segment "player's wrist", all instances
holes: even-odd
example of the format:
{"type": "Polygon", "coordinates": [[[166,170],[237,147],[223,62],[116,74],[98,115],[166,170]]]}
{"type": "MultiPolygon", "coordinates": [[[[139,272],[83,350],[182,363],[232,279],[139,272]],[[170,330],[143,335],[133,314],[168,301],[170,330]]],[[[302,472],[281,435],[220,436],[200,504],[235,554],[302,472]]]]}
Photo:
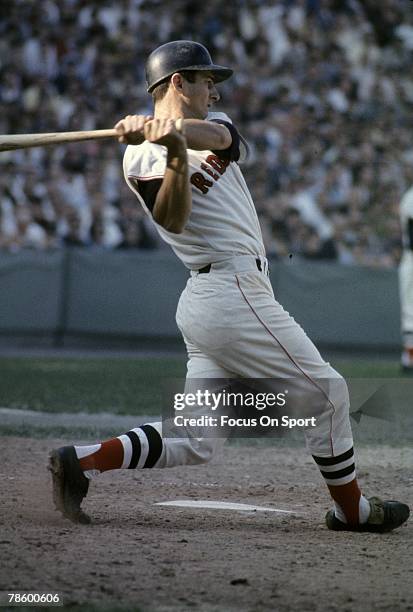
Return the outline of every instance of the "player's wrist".
{"type": "Polygon", "coordinates": [[[174,143],[167,147],[167,167],[169,168],[182,170],[186,166],[187,162],[187,152],[184,143],[174,143]]]}
{"type": "Polygon", "coordinates": [[[184,174],[187,170],[187,166],[186,159],[184,159],[176,157],[172,157],[172,158],[167,160],[167,169],[173,170],[175,172],[179,174],[184,174]]]}

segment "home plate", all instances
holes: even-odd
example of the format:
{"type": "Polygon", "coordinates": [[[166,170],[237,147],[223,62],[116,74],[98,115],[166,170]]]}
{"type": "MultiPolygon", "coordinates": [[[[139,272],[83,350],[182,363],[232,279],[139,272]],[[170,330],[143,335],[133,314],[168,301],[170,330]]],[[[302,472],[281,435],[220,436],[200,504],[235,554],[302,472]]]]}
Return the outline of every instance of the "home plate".
{"type": "Polygon", "coordinates": [[[156,505],[166,506],[170,506],[186,508],[221,510],[232,510],[244,512],[273,512],[287,514],[295,514],[291,511],[278,509],[270,507],[259,506],[240,503],[205,500],[174,500],[176,501],[157,502],[156,505]]]}

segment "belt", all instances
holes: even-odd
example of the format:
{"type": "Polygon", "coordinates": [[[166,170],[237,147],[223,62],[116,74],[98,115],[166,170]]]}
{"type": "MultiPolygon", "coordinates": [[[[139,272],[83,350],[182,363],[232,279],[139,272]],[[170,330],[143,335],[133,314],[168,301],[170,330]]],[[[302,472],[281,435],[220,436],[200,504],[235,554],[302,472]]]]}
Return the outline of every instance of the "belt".
{"type": "MultiPolygon", "coordinates": [[[[212,264],[209,264],[197,270],[198,274],[206,274],[210,272],[211,270],[212,264]]],[[[257,258],[256,258],[255,262],[256,262],[257,269],[261,272],[263,272],[263,265],[261,259],[257,258]]],[[[268,269],[264,271],[268,274],[268,269]]]]}

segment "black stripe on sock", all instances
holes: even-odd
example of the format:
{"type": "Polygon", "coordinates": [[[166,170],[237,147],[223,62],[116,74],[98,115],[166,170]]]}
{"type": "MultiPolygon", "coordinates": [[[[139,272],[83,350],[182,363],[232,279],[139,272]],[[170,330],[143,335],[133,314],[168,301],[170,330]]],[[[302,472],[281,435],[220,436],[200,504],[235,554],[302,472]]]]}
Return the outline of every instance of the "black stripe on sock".
{"type": "Polygon", "coordinates": [[[354,455],[354,450],[352,446],[349,450],[339,456],[326,458],[324,457],[313,456],[313,458],[318,465],[323,466],[329,466],[333,465],[338,464],[350,458],[354,455]]]}
{"type": "Polygon", "coordinates": [[[156,429],[149,425],[145,425],[140,428],[145,432],[148,439],[149,449],[148,456],[145,463],[143,467],[146,468],[152,468],[156,463],[161,456],[162,448],[162,439],[156,429]]]}
{"type": "Polygon", "coordinates": [[[137,467],[141,453],[141,445],[139,437],[134,431],[128,431],[125,435],[129,437],[132,445],[132,455],[130,463],[127,469],[134,469],[137,467]]]}
{"type": "Polygon", "coordinates": [[[355,465],[353,462],[350,466],[334,472],[328,472],[321,470],[320,471],[324,478],[329,479],[338,479],[348,475],[355,471],[355,465]]]}

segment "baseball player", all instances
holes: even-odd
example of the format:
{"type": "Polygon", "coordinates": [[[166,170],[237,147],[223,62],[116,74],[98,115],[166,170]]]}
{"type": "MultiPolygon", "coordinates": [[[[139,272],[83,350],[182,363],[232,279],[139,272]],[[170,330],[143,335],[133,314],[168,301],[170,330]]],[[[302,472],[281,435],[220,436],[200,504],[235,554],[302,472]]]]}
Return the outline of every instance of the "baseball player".
{"type": "Polygon", "coordinates": [[[400,204],[400,216],[402,235],[403,252],[399,267],[399,283],[401,314],[401,327],[403,347],[401,358],[401,365],[403,370],[407,373],[413,374],[413,187],[410,187],[403,197],[400,204]]]}
{"type": "MultiPolygon", "coordinates": [[[[385,532],[400,526],[410,515],[406,504],[362,496],[356,477],[352,434],[349,419],[349,398],[345,381],[322,357],[303,330],[275,299],[268,275],[268,267],[257,212],[239,166],[244,147],[242,139],[228,116],[212,114],[212,107],[220,99],[216,85],[231,76],[232,69],[214,64],[207,49],[194,41],[174,41],[157,48],[148,58],[146,68],[148,90],[154,101],[154,116],[128,116],[116,124],[120,142],[128,144],[124,157],[125,180],[162,237],[191,273],[178,305],[176,319],[185,341],[188,355],[187,388],[191,388],[191,381],[214,379],[290,379],[290,385],[318,400],[316,427],[305,428],[306,443],[330,491],[334,506],[325,516],[328,529],[385,532]],[[178,119],[184,130],[177,130],[178,119]]],[[[110,440],[87,446],[68,446],[52,451],[50,460],[56,508],[72,521],[86,523],[91,520],[80,507],[91,478],[111,469],[160,468],[208,462],[222,443],[223,439],[205,436],[201,426],[188,436],[164,437],[161,423],[148,423],[110,440]]]]}

